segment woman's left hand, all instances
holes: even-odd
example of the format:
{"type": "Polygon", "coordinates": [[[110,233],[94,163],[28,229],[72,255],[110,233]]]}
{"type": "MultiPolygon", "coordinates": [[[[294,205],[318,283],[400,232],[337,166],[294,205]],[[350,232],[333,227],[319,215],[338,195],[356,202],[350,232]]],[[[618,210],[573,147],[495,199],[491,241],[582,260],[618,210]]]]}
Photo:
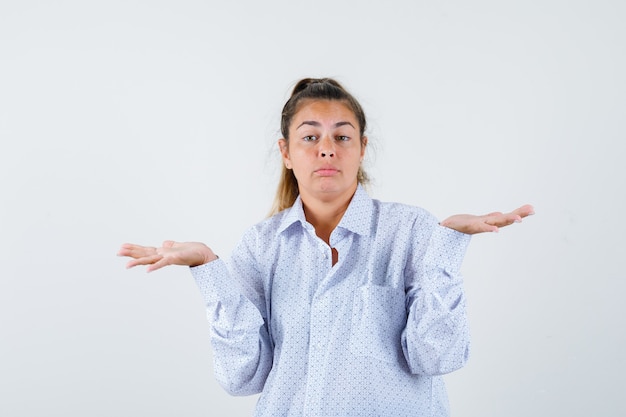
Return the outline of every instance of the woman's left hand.
{"type": "Polygon", "coordinates": [[[508,213],[495,212],[484,215],[474,215],[464,214],[454,215],[449,217],[440,223],[441,225],[466,234],[474,234],[486,232],[498,232],[499,228],[507,226],[512,224],[521,222],[524,217],[534,214],[534,208],[530,205],[524,205],[508,213]]]}

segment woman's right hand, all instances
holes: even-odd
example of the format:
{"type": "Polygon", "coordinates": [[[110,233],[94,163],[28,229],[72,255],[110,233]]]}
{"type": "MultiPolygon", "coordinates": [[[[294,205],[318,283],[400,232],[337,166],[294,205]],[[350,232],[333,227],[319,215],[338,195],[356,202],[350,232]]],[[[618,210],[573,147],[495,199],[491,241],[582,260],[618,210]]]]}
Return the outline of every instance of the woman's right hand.
{"type": "Polygon", "coordinates": [[[194,267],[210,262],[218,258],[209,247],[202,243],[196,242],[176,242],[168,240],[163,242],[162,247],[151,247],[138,245],[127,243],[123,244],[118,252],[118,256],[125,256],[133,258],[127,263],[126,267],[131,268],[140,265],[148,265],[147,272],[153,271],[168,265],[180,265],[194,267]]]}

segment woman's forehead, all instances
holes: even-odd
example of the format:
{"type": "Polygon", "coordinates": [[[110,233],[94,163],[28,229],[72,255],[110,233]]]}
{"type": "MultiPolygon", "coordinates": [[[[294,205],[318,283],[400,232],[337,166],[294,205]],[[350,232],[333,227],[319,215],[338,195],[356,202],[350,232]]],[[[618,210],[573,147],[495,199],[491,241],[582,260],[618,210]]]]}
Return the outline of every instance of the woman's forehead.
{"type": "Polygon", "coordinates": [[[346,102],[338,100],[319,100],[311,99],[302,102],[294,116],[291,127],[294,127],[294,124],[300,125],[305,120],[323,122],[337,123],[346,121],[349,122],[356,128],[358,125],[357,119],[354,113],[346,102]]]}

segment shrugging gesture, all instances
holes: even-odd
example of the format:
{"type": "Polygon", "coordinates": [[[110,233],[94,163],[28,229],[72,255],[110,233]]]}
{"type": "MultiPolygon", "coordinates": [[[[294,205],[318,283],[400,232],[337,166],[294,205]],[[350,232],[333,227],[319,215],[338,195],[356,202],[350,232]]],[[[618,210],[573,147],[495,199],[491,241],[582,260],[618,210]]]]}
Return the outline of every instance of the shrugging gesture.
{"type": "Polygon", "coordinates": [[[117,255],[130,257],[127,268],[145,264],[150,272],[168,265],[188,265],[202,295],[210,324],[215,378],[232,395],[260,394],[255,417],[279,417],[307,415],[336,415],[396,417],[428,416],[449,417],[447,397],[441,375],[461,368],[469,357],[470,340],[461,265],[471,234],[497,231],[535,213],[532,205],[524,205],[508,213],[495,212],[483,215],[457,214],[440,221],[424,209],[396,203],[387,203],[372,199],[362,186],[369,179],[361,166],[368,146],[365,115],[358,101],[333,79],[301,79],[281,112],[281,138],[277,141],[283,164],[272,215],[248,230],[227,260],[221,261],[205,243],[164,241],[161,248],[124,243],[117,255]]]}

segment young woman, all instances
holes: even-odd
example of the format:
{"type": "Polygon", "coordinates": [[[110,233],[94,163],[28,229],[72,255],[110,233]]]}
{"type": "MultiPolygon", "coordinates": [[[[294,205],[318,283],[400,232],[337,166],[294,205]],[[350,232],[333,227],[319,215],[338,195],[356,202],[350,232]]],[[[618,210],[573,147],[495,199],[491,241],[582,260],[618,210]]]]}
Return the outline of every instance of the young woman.
{"type": "Polygon", "coordinates": [[[469,337],[460,267],[471,234],[496,231],[534,212],[527,204],[508,214],[456,215],[440,222],[423,209],[395,203],[386,203],[371,199],[361,185],[368,179],[361,167],[367,145],[365,116],[360,104],[333,79],[302,79],[295,87],[282,112],[282,138],[278,142],[284,165],[272,216],[247,231],[227,262],[218,258],[206,244],[167,241],[159,248],[124,244],[118,255],[132,257],[127,266],[147,265],[150,271],[172,264],[189,266],[205,300],[210,322],[216,378],[233,395],[261,393],[256,410],[256,416],[448,416],[447,397],[441,375],[462,367],[468,359],[469,337]]]}

